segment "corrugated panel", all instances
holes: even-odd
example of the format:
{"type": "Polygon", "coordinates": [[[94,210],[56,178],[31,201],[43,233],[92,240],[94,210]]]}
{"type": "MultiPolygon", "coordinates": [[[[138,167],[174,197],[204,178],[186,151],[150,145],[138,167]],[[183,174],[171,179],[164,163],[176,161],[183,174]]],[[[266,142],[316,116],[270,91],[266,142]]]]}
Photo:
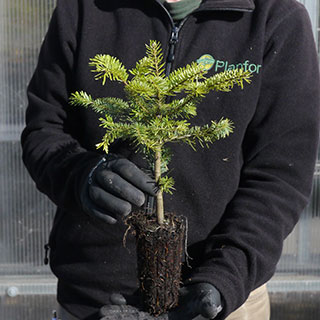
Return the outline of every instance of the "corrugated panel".
{"type": "Polygon", "coordinates": [[[319,0],[300,0],[299,2],[303,3],[304,5],[307,9],[309,13],[312,25],[313,28],[316,41],[318,40],[317,29],[319,25],[319,8],[320,8],[319,4],[319,0]]]}
{"type": "Polygon", "coordinates": [[[19,139],[24,122],[26,102],[26,88],[35,66],[40,44],[47,28],[48,21],[55,1],[44,1],[8,0],[1,2],[2,9],[1,14],[1,44],[0,61],[2,78],[0,85],[1,108],[0,113],[0,146],[1,150],[0,161],[1,170],[0,189],[0,204],[2,220],[0,237],[1,241],[2,253],[0,259],[1,266],[0,273],[28,274],[40,272],[43,253],[41,247],[48,234],[54,209],[51,203],[42,195],[35,190],[34,184],[30,179],[22,163],[19,139]]]}
{"type": "Polygon", "coordinates": [[[36,191],[35,187],[23,165],[21,159],[20,135],[24,122],[26,103],[26,87],[36,64],[39,47],[45,34],[55,1],[25,0],[0,0],[0,151],[0,213],[1,217],[0,234],[0,320],[37,319],[50,319],[50,313],[54,305],[55,280],[48,267],[43,265],[43,246],[47,241],[49,231],[54,213],[54,207],[45,196],[36,191]],[[34,294],[31,299],[25,297],[26,290],[34,294]]]}
{"type": "Polygon", "coordinates": [[[15,297],[0,296],[0,303],[1,307],[0,312],[0,319],[5,320],[48,320],[52,319],[52,310],[56,308],[56,303],[53,295],[41,294],[43,295],[19,295],[15,297]]]}
{"type": "Polygon", "coordinates": [[[320,277],[320,249],[319,245],[320,241],[320,214],[319,210],[320,206],[320,201],[319,197],[320,193],[320,173],[319,175],[320,164],[317,164],[314,178],[313,193],[309,205],[303,213],[301,219],[292,233],[285,242],[283,253],[280,261],[278,265],[278,272],[281,273],[289,273],[288,272],[299,275],[316,275],[320,277]]]}

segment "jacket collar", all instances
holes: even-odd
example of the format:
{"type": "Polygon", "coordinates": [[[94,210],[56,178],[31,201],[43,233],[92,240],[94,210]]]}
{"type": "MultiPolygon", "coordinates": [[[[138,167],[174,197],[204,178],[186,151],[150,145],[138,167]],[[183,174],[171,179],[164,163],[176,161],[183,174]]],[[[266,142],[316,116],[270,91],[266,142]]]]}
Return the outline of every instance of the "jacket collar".
{"type": "Polygon", "coordinates": [[[203,0],[203,1],[200,7],[202,9],[210,10],[225,11],[238,11],[249,12],[253,11],[255,7],[254,0],[203,0]]]}

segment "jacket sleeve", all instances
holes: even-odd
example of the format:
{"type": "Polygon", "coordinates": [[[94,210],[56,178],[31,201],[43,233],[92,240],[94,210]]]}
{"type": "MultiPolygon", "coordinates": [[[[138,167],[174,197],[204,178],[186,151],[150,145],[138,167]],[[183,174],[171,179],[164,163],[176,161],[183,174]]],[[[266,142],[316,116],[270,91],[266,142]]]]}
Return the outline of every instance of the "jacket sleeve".
{"type": "Polygon", "coordinates": [[[68,121],[68,114],[67,109],[77,35],[77,9],[74,0],[62,1],[58,0],[57,5],[52,16],[47,33],[41,48],[37,67],[27,89],[28,103],[26,114],[26,126],[21,137],[23,152],[23,160],[31,176],[36,183],[38,189],[45,194],[58,206],[69,210],[79,210],[78,186],[101,156],[93,152],[87,152],[72,135],[71,125],[68,121]]]}
{"type": "Polygon", "coordinates": [[[224,310],[218,318],[222,319],[244,302],[251,291],[269,280],[275,272],[276,265],[280,257],[284,240],[292,230],[308,201],[310,195],[317,151],[319,132],[319,73],[317,55],[308,15],[303,7],[299,6],[268,31],[263,68],[263,74],[260,99],[254,116],[247,130],[243,145],[244,162],[239,187],[233,199],[229,204],[221,221],[206,240],[205,261],[200,267],[194,270],[189,282],[208,282],[216,286],[223,296],[225,303],[224,310]]]}

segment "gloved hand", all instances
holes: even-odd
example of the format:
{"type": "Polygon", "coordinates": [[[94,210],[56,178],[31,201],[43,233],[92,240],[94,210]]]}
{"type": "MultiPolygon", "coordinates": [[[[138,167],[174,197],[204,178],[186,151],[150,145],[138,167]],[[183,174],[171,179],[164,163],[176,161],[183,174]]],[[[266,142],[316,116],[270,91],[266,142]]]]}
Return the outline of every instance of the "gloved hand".
{"type": "Polygon", "coordinates": [[[168,315],[166,314],[160,316],[156,318],[152,316],[146,312],[142,311],[137,305],[139,305],[139,298],[137,297],[131,298],[133,305],[128,305],[125,297],[121,294],[113,293],[110,297],[110,302],[111,304],[103,306],[100,310],[99,319],[102,320],[161,320],[168,320],[168,315]]]}
{"type": "Polygon", "coordinates": [[[127,159],[113,155],[109,155],[101,160],[91,171],[89,175],[85,180],[82,186],[80,186],[80,199],[83,210],[90,215],[101,219],[110,224],[116,223],[118,218],[128,215],[132,209],[132,205],[142,206],[145,201],[145,193],[155,196],[155,182],[145,173],[141,170],[133,163],[127,159]]]}
{"type": "Polygon", "coordinates": [[[194,319],[199,320],[210,319],[214,319],[222,309],[221,296],[218,290],[212,285],[208,283],[198,283],[190,285],[181,288],[180,290],[179,305],[169,313],[168,320],[190,320],[194,319]]]}
{"type": "Polygon", "coordinates": [[[100,310],[100,316],[99,320],[168,320],[168,315],[166,314],[161,315],[157,317],[151,316],[149,313],[139,310],[139,308],[129,305],[105,305],[107,306],[103,306],[100,310]]]}
{"type": "MultiPolygon", "coordinates": [[[[221,297],[219,291],[212,285],[208,283],[198,283],[182,287],[180,290],[179,305],[167,314],[164,314],[156,319],[163,320],[197,320],[214,319],[222,309],[221,297]]],[[[150,320],[155,318],[147,313],[140,310],[133,306],[127,305],[127,302],[124,296],[120,294],[113,294],[110,298],[111,305],[103,306],[100,310],[100,320],[113,320],[117,319],[136,320],[150,320]]]]}

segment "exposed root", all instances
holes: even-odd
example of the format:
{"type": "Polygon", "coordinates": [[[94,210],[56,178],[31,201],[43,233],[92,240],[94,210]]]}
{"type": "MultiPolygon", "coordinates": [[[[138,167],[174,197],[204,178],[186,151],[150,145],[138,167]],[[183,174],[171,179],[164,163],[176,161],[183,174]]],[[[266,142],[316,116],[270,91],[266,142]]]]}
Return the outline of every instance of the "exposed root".
{"type": "Polygon", "coordinates": [[[181,267],[183,254],[186,249],[185,235],[186,227],[186,221],[183,217],[178,217],[172,214],[166,214],[164,224],[159,225],[155,216],[146,215],[145,213],[135,213],[126,219],[126,222],[129,226],[126,233],[134,231],[136,235],[138,263],[138,271],[142,301],[147,311],[156,317],[177,305],[181,280],[181,267]]]}

